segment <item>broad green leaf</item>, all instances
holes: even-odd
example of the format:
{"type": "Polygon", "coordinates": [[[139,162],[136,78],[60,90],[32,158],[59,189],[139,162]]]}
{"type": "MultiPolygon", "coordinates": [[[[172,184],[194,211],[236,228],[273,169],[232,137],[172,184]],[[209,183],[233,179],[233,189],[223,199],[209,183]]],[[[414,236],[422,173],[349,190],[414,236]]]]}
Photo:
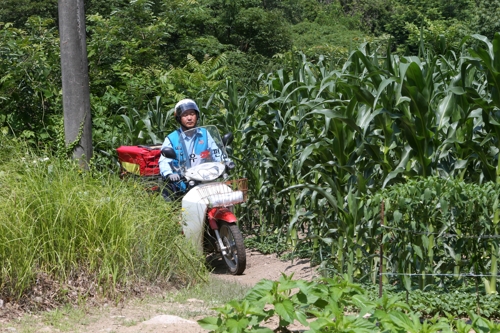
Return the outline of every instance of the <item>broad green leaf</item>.
{"type": "Polygon", "coordinates": [[[424,202],[428,202],[433,198],[433,194],[431,190],[432,189],[426,188],[425,188],[423,197],[424,201],[424,202]]]}
{"type": "Polygon", "coordinates": [[[401,222],[403,215],[399,210],[395,210],[397,211],[394,211],[393,215],[394,219],[394,222],[397,223],[401,222]]]}
{"type": "Polygon", "coordinates": [[[266,327],[252,327],[251,332],[254,333],[273,333],[276,332],[271,329],[266,327]]]}
{"type": "Polygon", "coordinates": [[[418,245],[412,244],[412,246],[413,250],[418,257],[422,259],[424,258],[422,250],[418,245]]]}
{"type": "Polygon", "coordinates": [[[401,312],[394,311],[390,311],[392,312],[389,312],[389,317],[392,322],[398,327],[408,332],[416,333],[420,331],[420,325],[415,325],[415,323],[405,314],[401,312]]]}
{"type": "Polygon", "coordinates": [[[384,180],[382,187],[383,189],[387,184],[388,182],[394,178],[399,174],[403,172],[405,170],[401,167],[399,167],[395,170],[389,173],[384,180]]]}
{"type": "Polygon", "coordinates": [[[273,298],[271,292],[273,289],[275,283],[273,281],[266,279],[261,279],[245,296],[245,300],[252,302],[263,302],[272,303],[273,298]]]}
{"type": "Polygon", "coordinates": [[[277,287],[278,292],[289,291],[298,287],[297,281],[296,280],[292,280],[293,276],[293,272],[292,274],[287,276],[283,272],[279,279],[278,289],[277,287]]]}
{"type": "Polygon", "coordinates": [[[290,323],[295,319],[295,310],[293,304],[290,300],[286,299],[281,302],[275,303],[274,304],[275,310],[278,315],[284,320],[290,323]]]}
{"type": "Polygon", "coordinates": [[[466,92],[462,87],[458,86],[451,86],[450,88],[449,86],[449,91],[456,95],[462,95],[466,94],[466,92]]]}
{"type": "MultiPolygon", "coordinates": [[[[303,325],[307,327],[308,325],[309,327],[309,322],[307,320],[308,317],[306,315],[303,311],[297,310],[295,312],[295,318],[303,325]]],[[[312,304],[314,303],[309,303],[312,304]]]]}
{"type": "Polygon", "coordinates": [[[376,97],[374,101],[373,107],[375,108],[377,104],[378,101],[385,91],[386,87],[390,85],[390,84],[397,83],[397,82],[396,78],[392,77],[390,78],[384,79],[381,83],[377,88],[377,93],[376,97]]]}
{"type": "Polygon", "coordinates": [[[238,320],[236,319],[231,318],[226,321],[226,325],[230,333],[231,332],[238,333],[243,331],[244,330],[248,327],[249,320],[247,318],[243,318],[238,320]]]}
{"type": "Polygon", "coordinates": [[[353,316],[345,316],[343,321],[346,321],[346,319],[352,319],[348,317],[352,317],[353,320],[351,320],[347,323],[346,324],[344,330],[348,330],[351,332],[363,332],[370,333],[378,331],[379,329],[376,323],[370,322],[370,321],[363,318],[355,318],[355,320],[353,316]]]}
{"type": "Polygon", "coordinates": [[[207,330],[214,331],[218,329],[218,328],[222,326],[222,322],[221,318],[213,317],[206,317],[197,321],[199,325],[203,328],[207,330]]]}
{"type": "Polygon", "coordinates": [[[335,325],[334,321],[327,318],[320,317],[315,320],[311,322],[310,323],[309,325],[312,330],[314,330],[314,332],[323,332],[326,330],[322,329],[326,327],[331,327],[335,326],[335,325]]]}
{"type": "Polygon", "coordinates": [[[448,122],[450,117],[449,118],[449,114],[453,111],[453,107],[455,107],[452,102],[453,102],[453,96],[452,94],[448,94],[444,99],[442,99],[438,106],[437,114],[436,118],[437,124],[437,130],[441,130],[448,122]]]}
{"type": "Polygon", "coordinates": [[[311,184],[300,184],[298,185],[294,185],[286,188],[280,192],[278,194],[295,189],[304,188],[306,188],[317,192],[326,198],[328,202],[332,207],[337,208],[337,205],[335,197],[334,197],[323,188],[319,186],[311,184]]]}

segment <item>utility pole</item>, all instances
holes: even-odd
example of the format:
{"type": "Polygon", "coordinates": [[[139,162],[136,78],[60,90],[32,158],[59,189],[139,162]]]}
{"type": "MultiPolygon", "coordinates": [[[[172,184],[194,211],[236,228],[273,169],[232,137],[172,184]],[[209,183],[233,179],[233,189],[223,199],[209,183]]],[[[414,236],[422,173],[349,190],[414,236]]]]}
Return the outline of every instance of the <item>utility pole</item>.
{"type": "Polygon", "coordinates": [[[58,7],[61,61],[64,125],[66,147],[71,150],[74,159],[79,160],[81,166],[87,169],[93,153],[92,144],[92,130],[88,66],[86,40],[86,33],[84,0],[58,0],[58,7]]]}

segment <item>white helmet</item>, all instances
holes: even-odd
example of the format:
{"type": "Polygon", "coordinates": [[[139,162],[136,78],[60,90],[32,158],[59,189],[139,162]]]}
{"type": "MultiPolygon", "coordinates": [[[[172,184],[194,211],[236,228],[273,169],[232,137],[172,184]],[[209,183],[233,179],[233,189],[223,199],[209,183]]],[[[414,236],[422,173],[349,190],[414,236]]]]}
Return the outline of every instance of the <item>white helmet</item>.
{"type": "Polygon", "coordinates": [[[186,111],[191,110],[195,110],[197,114],[197,120],[199,120],[200,116],[200,112],[198,107],[196,103],[191,99],[184,99],[180,101],[175,105],[175,118],[180,124],[180,118],[182,114],[186,111]]]}

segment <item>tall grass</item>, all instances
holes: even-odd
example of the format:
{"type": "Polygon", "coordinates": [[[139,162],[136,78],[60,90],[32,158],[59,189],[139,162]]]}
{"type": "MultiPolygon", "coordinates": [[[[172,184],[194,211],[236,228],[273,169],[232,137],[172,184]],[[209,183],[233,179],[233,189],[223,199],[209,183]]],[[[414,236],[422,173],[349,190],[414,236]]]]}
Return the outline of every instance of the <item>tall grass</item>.
{"type": "Polygon", "coordinates": [[[118,285],[122,287],[141,281],[167,281],[173,278],[187,282],[194,282],[203,270],[203,263],[191,250],[180,233],[179,220],[180,213],[175,206],[165,203],[161,197],[148,194],[138,182],[121,182],[116,175],[82,172],[79,167],[70,162],[50,157],[43,157],[24,148],[21,144],[0,137],[0,294],[16,298],[22,297],[35,285],[37,277],[43,275],[62,283],[68,283],[84,276],[89,283],[99,286],[103,293],[113,292],[118,285]]]}

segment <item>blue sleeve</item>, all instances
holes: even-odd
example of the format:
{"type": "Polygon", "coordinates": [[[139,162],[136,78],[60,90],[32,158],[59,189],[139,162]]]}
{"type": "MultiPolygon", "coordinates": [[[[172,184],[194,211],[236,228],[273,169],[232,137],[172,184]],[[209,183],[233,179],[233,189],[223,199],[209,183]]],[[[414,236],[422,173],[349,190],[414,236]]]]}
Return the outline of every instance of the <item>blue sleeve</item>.
{"type": "MultiPolygon", "coordinates": [[[[164,178],[168,175],[173,173],[173,171],[170,164],[173,160],[173,159],[166,158],[162,155],[160,155],[159,163],[160,173],[164,178]]],[[[163,143],[161,148],[169,147],[173,148],[173,147],[168,137],[166,137],[163,143]]]]}

